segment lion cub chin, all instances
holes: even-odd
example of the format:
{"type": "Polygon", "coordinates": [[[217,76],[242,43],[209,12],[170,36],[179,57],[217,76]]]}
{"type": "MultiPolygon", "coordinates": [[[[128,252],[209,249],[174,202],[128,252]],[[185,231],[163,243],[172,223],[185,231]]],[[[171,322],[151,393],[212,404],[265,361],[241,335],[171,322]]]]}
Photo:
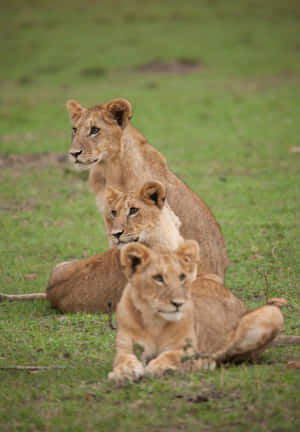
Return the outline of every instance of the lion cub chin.
{"type": "MultiPolygon", "coordinates": [[[[180,368],[182,359],[187,353],[193,355],[196,341],[193,323],[193,304],[191,295],[192,283],[195,279],[199,254],[198,244],[194,241],[186,241],[175,251],[171,251],[158,247],[150,249],[141,244],[132,243],[124,247],[121,252],[121,265],[129,280],[117,309],[118,332],[117,337],[117,351],[113,370],[109,375],[109,379],[119,382],[130,380],[136,380],[144,375],[161,375],[168,370],[180,368]],[[134,355],[133,348],[135,344],[142,346],[144,350],[141,361],[134,355]]],[[[214,361],[204,363],[202,360],[198,360],[198,367],[214,367],[214,361]]]]}
{"type": "Polygon", "coordinates": [[[183,316],[183,312],[159,312],[159,314],[164,320],[173,322],[175,321],[179,321],[183,316]]]}

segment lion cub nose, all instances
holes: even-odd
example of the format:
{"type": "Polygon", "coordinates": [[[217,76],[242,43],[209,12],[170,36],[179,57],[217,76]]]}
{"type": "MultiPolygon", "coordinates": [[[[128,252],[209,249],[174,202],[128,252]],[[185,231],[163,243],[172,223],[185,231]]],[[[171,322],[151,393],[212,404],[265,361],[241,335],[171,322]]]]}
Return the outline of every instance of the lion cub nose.
{"type": "Polygon", "coordinates": [[[178,311],[184,303],[184,300],[178,299],[173,299],[175,300],[171,300],[171,304],[175,306],[178,311]]]}
{"type": "Polygon", "coordinates": [[[113,233],[112,234],[115,238],[119,239],[121,235],[122,235],[124,231],[122,231],[113,233]]]}
{"type": "Polygon", "coordinates": [[[78,151],[71,151],[69,152],[71,156],[73,156],[76,160],[77,158],[82,152],[82,150],[78,151]]]}

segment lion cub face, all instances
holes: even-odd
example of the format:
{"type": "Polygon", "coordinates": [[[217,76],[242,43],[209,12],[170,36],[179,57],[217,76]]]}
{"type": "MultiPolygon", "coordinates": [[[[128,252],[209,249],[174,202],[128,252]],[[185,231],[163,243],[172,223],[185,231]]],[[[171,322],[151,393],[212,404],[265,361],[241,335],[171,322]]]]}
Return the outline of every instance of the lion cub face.
{"type": "Polygon", "coordinates": [[[83,108],[79,103],[73,100],[68,101],[67,106],[71,119],[72,125],[72,144],[69,152],[71,159],[78,167],[85,168],[89,168],[102,161],[114,158],[120,152],[120,141],[122,133],[132,115],[132,109],[130,103],[123,99],[114,99],[108,103],[96,106],[90,109],[83,108]]]}
{"type": "Polygon", "coordinates": [[[187,241],[175,251],[171,251],[161,248],[156,248],[150,249],[141,244],[130,244],[125,246],[121,252],[121,263],[130,283],[128,287],[133,302],[140,311],[149,315],[149,310],[154,315],[162,318],[168,321],[179,321],[183,316],[186,308],[191,300],[191,291],[192,283],[196,277],[197,263],[199,256],[199,249],[198,244],[194,241],[187,241]]]}
{"type": "Polygon", "coordinates": [[[143,243],[150,239],[154,232],[160,225],[160,220],[165,200],[165,189],[161,183],[151,181],[145,183],[139,191],[135,193],[123,193],[111,187],[106,190],[106,207],[104,215],[109,232],[114,243],[121,249],[126,243],[141,241],[143,243]]]}

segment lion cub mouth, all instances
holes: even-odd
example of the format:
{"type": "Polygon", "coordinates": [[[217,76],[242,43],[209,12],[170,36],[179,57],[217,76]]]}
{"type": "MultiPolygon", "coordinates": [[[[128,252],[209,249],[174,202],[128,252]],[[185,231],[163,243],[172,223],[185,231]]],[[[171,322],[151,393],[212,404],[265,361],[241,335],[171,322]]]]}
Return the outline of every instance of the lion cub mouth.
{"type": "Polygon", "coordinates": [[[81,161],[77,159],[73,162],[75,166],[76,165],[82,165],[88,167],[92,165],[93,165],[98,162],[98,159],[92,161],[86,162],[81,161]]]}
{"type": "Polygon", "coordinates": [[[183,317],[183,313],[182,311],[178,311],[166,312],[159,311],[159,315],[163,318],[168,321],[178,321],[183,317]]]}
{"type": "Polygon", "coordinates": [[[117,246],[120,250],[126,245],[130,243],[137,242],[139,241],[139,237],[136,237],[136,238],[124,241],[120,240],[118,240],[117,245],[117,246]]]}

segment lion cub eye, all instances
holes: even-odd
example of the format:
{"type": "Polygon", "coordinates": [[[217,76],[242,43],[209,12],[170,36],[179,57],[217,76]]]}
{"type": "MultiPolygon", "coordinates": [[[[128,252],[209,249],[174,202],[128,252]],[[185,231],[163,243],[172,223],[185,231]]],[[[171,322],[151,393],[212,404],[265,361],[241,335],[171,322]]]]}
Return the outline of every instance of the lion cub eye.
{"type": "Polygon", "coordinates": [[[186,275],[182,273],[182,275],[181,273],[179,277],[180,281],[184,281],[186,279],[186,275]]]}
{"type": "Polygon", "coordinates": [[[111,214],[114,218],[117,214],[117,211],[116,210],[113,210],[112,209],[111,214]]]}
{"type": "Polygon", "coordinates": [[[153,278],[156,282],[163,283],[164,283],[164,280],[162,275],[158,274],[156,275],[154,275],[153,278]]]}
{"type": "Polygon", "coordinates": [[[136,214],[139,210],[138,208],[132,207],[129,209],[129,216],[136,214]]]}
{"type": "Polygon", "coordinates": [[[100,130],[100,128],[94,126],[92,127],[91,128],[89,134],[90,136],[93,135],[97,134],[100,130]]]}
{"type": "Polygon", "coordinates": [[[77,131],[77,128],[73,127],[72,130],[72,131],[75,135],[77,131]]]}

